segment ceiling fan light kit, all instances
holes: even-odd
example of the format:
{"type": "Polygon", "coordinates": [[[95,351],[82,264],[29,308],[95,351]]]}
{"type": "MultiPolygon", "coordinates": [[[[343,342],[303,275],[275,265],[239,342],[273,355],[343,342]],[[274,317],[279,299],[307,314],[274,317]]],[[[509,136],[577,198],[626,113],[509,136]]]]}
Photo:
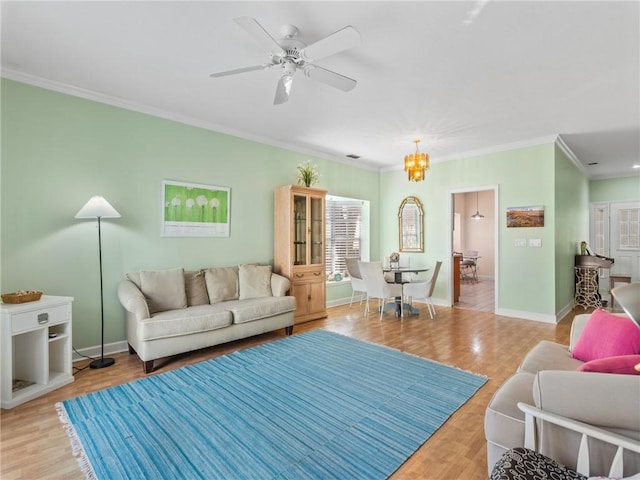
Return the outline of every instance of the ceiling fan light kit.
{"type": "Polygon", "coordinates": [[[274,99],[274,106],[287,102],[290,96],[294,76],[297,70],[302,70],[305,76],[345,92],[352,90],[357,85],[357,81],[351,78],[315,65],[314,61],[343,51],[359,45],[361,41],[359,32],[353,26],[347,26],[309,45],[295,39],[299,32],[298,28],[293,25],[285,25],[281,27],[280,32],[283,38],[279,40],[274,39],[253,17],[238,17],[233,20],[257,41],[264,48],[269,48],[269,62],[262,64],[214,73],[209,77],[218,78],[253,71],[269,69],[273,67],[281,68],[282,74],[278,82],[274,99]]]}
{"type": "Polygon", "coordinates": [[[418,145],[421,140],[417,139],[414,142],[416,146],[416,152],[405,156],[404,161],[404,170],[408,172],[408,180],[417,182],[419,181],[423,181],[425,177],[425,172],[430,168],[429,161],[429,154],[419,152],[418,145]]]}

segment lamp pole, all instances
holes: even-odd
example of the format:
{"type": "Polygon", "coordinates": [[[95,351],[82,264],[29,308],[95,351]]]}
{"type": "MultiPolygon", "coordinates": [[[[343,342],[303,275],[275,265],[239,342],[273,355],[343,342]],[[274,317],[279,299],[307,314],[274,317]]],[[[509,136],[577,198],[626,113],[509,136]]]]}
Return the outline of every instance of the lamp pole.
{"type": "Polygon", "coordinates": [[[110,366],[115,363],[115,359],[111,358],[104,358],[104,328],[103,283],[102,258],[101,249],[101,217],[97,215],[98,229],[99,251],[99,264],[100,284],[101,330],[101,358],[95,360],[90,363],[90,368],[102,368],[110,366]]]}
{"type": "Polygon", "coordinates": [[[101,239],[101,218],[120,218],[121,216],[102,196],[95,196],[90,199],[76,215],[75,218],[82,219],[97,218],[98,233],[99,253],[100,294],[101,332],[101,354],[100,359],[93,360],[89,365],[92,368],[102,368],[110,366],[115,363],[115,359],[111,358],[104,358],[104,305],[103,282],[102,256],[101,239]]]}

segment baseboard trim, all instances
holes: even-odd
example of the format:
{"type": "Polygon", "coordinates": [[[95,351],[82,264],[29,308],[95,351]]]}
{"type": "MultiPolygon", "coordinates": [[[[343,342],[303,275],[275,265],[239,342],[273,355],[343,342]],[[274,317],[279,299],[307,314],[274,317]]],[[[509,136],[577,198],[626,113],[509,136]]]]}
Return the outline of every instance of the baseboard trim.
{"type": "Polygon", "coordinates": [[[565,317],[573,310],[574,305],[574,301],[572,300],[563,308],[556,314],[556,323],[560,322],[565,317]]]}
{"type": "MultiPolygon", "coordinates": [[[[74,349],[73,354],[73,363],[87,359],[87,357],[93,359],[100,358],[101,354],[101,346],[97,345],[80,349],[74,349]]],[[[104,354],[105,356],[128,351],[128,344],[126,340],[115,342],[104,345],[104,354]]]]}
{"type": "MultiPolygon", "coordinates": [[[[349,296],[350,297],[345,297],[337,299],[332,300],[327,302],[327,307],[332,307],[344,305],[348,305],[351,301],[351,297],[349,296]]],[[[353,300],[354,305],[355,304],[359,304],[360,302],[360,298],[357,294],[353,300]]],[[[365,300],[364,296],[362,301],[364,305],[365,300]]]]}
{"type": "Polygon", "coordinates": [[[497,315],[505,316],[509,317],[535,321],[552,324],[557,324],[559,320],[558,320],[556,315],[552,315],[536,313],[534,312],[520,311],[508,309],[497,308],[495,311],[496,316],[497,315]]]}

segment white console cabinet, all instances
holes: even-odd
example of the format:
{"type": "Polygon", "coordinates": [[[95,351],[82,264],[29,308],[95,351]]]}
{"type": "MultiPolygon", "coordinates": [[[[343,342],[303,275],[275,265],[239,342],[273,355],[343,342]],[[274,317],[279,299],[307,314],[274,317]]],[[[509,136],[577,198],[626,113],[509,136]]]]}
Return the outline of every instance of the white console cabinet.
{"type": "Polygon", "coordinates": [[[9,409],[49,392],[73,381],[72,360],[72,297],[50,296],[42,296],[41,300],[19,304],[1,304],[0,353],[1,369],[0,386],[1,408],[9,409]]]}

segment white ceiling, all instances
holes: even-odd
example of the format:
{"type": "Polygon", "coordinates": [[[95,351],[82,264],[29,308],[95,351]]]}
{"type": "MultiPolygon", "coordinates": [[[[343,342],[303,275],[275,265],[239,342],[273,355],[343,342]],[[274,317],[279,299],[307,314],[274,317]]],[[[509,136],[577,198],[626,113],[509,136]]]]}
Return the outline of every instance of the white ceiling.
{"type": "Polygon", "coordinates": [[[344,162],[348,153],[361,156],[357,163],[377,170],[399,169],[404,155],[413,151],[413,138],[421,138],[421,150],[428,152],[434,162],[521,145],[550,141],[558,135],[591,179],[640,174],[630,167],[640,162],[640,10],[638,1],[528,2],[495,0],[474,2],[306,2],[187,2],[1,2],[2,76],[316,155],[344,162]],[[276,68],[213,79],[209,73],[265,63],[268,52],[232,20],[240,15],[253,17],[276,38],[283,23],[295,24],[300,30],[299,40],[309,44],[349,24],[361,32],[362,45],[316,62],[321,66],[358,80],[356,88],[347,94],[297,73],[289,102],[276,106],[272,104],[279,73],[276,68]]]}

